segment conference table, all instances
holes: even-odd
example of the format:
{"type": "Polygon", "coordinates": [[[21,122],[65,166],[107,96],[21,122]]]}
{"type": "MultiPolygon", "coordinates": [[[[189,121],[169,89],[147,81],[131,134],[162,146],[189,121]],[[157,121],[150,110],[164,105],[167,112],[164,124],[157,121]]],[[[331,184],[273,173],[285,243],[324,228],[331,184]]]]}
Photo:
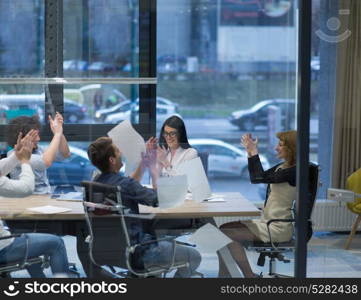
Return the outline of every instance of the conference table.
{"type": "MultiPolygon", "coordinates": [[[[88,258],[88,244],[84,241],[88,235],[82,201],[70,201],[51,199],[51,195],[33,195],[23,198],[10,198],[0,197],[0,218],[5,221],[14,233],[21,232],[40,232],[51,233],[61,235],[72,235],[77,237],[77,253],[87,275],[92,278],[92,274],[96,277],[103,275],[98,272],[94,271],[93,267],[88,258]],[[28,210],[35,207],[42,207],[44,206],[50,206],[68,209],[68,211],[60,213],[51,213],[47,214],[28,210]]],[[[139,205],[139,212],[142,214],[150,214],[157,219],[181,219],[227,217],[255,217],[260,216],[260,212],[258,208],[239,193],[228,193],[222,193],[223,202],[211,201],[196,202],[192,200],[185,200],[183,204],[179,206],[171,208],[163,209],[139,205]]],[[[227,248],[222,248],[222,255],[226,263],[231,260],[227,248]]],[[[230,262],[229,270],[232,275],[238,277],[239,272],[236,268],[232,267],[232,262],[230,262]]]]}

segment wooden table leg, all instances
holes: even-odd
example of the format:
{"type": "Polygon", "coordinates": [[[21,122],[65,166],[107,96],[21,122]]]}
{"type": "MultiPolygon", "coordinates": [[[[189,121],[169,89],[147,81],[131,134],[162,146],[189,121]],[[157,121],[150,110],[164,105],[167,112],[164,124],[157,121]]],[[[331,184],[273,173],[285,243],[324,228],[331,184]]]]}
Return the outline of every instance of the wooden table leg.
{"type": "Polygon", "coordinates": [[[359,214],[352,227],[352,229],[348,238],[345,245],[345,249],[348,250],[350,246],[352,240],[354,236],[361,221],[361,215],[359,214]]]}

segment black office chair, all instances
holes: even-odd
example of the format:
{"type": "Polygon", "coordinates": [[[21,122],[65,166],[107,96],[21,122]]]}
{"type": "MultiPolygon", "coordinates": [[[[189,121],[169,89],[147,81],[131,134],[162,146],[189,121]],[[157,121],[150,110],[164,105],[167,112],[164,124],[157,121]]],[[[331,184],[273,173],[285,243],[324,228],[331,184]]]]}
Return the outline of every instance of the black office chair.
{"type": "MultiPolygon", "coordinates": [[[[264,266],[266,257],[269,257],[269,275],[273,277],[289,277],[284,275],[276,273],[276,260],[281,261],[285,263],[289,263],[291,261],[285,257],[284,253],[294,251],[295,247],[295,241],[294,236],[290,241],[278,243],[272,241],[272,237],[269,228],[270,224],[274,222],[281,222],[294,223],[296,219],[292,218],[293,219],[272,219],[267,222],[267,224],[270,242],[265,243],[263,242],[254,242],[251,246],[247,247],[250,250],[254,250],[260,254],[257,263],[260,266],[264,266]]],[[[313,233],[311,217],[312,212],[317,193],[319,178],[319,170],[318,165],[310,162],[309,169],[309,195],[307,203],[307,217],[308,221],[307,238],[307,243],[311,238],[313,233]]],[[[267,198],[269,191],[269,187],[267,190],[267,198]]]]}
{"type": "Polygon", "coordinates": [[[83,202],[85,214],[90,236],[89,243],[89,256],[93,264],[101,267],[108,266],[113,273],[115,277],[148,277],[166,275],[166,273],[175,269],[188,266],[188,262],[174,263],[174,255],[177,244],[173,237],[148,241],[143,243],[132,245],[130,239],[127,229],[132,220],[136,219],[145,221],[150,219],[146,216],[143,217],[138,214],[130,214],[128,208],[123,206],[119,186],[114,186],[95,182],[83,181],[81,184],[84,188],[85,193],[83,202]],[[139,247],[157,242],[167,240],[173,242],[173,260],[169,266],[158,266],[150,268],[146,268],[137,264],[133,256],[139,247]],[[115,267],[119,267],[128,271],[116,272],[115,267]]]}
{"type": "MultiPolygon", "coordinates": [[[[41,268],[44,269],[49,267],[49,257],[45,255],[43,256],[34,257],[30,258],[28,256],[28,238],[26,234],[22,234],[25,236],[26,242],[26,246],[24,252],[24,254],[21,260],[12,261],[8,261],[5,263],[1,263],[0,266],[0,277],[5,278],[11,278],[11,273],[14,272],[26,269],[27,267],[32,265],[35,264],[40,264],[41,268]]],[[[21,236],[21,234],[15,234],[7,236],[4,237],[0,237],[0,240],[3,240],[12,238],[16,238],[21,236]]]]}

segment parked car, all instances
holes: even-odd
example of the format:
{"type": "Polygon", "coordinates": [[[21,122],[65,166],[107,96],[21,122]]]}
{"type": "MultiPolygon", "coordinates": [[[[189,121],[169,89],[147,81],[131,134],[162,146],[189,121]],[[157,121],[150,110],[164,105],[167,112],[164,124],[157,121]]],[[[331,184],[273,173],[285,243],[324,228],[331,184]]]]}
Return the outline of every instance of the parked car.
{"type": "Polygon", "coordinates": [[[81,181],[86,180],[90,180],[93,173],[96,169],[91,163],[88,158],[87,152],[84,150],[73,146],[69,146],[71,154],[70,157],[61,162],[54,162],[47,170],[49,181],[51,185],[62,185],[66,184],[79,186],[81,181]]]}
{"type": "Polygon", "coordinates": [[[79,60],[65,60],[63,63],[63,70],[66,71],[86,71],[88,68],[88,63],[87,61],[79,60]]]}
{"type": "Polygon", "coordinates": [[[95,112],[95,120],[99,121],[104,122],[104,121],[108,115],[116,113],[130,111],[131,109],[131,102],[132,101],[126,100],[119,103],[118,104],[108,108],[104,108],[100,109],[95,112]]]}
{"type": "Polygon", "coordinates": [[[292,129],[294,127],[295,117],[295,99],[270,99],[259,102],[252,107],[248,109],[244,110],[234,111],[229,118],[230,123],[234,125],[239,127],[240,130],[250,131],[255,130],[258,126],[262,126],[262,128],[266,128],[268,124],[268,109],[270,105],[275,106],[280,108],[281,114],[281,124],[284,130],[292,129]]]}
{"type": "MultiPolygon", "coordinates": [[[[249,178],[248,165],[248,159],[246,151],[238,148],[228,143],[215,139],[189,139],[189,143],[199,152],[206,152],[209,154],[208,161],[208,174],[210,177],[221,176],[240,176],[244,178],[249,178]]],[[[262,164],[265,169],[269,169],[269,163],[267,159],[262,155],[260,155],[260,159],[262,164]]]]}
{"type": "MultiPolygon", "coordinates": [[[[157,119],[157,123],[161,124],[168,118],[173,115],[178,115],[176,116],[182,117],[178,113],[178,104],[175,103],[167,99],[161,97],[157,97],[156,109],[157,119]]],[[[110,114],[104,119],[104,123],[116,124],[124,120],[130,120],[131,116],[131,109],[129,110],[110,114]]],[[[133,107],[132,108],[136,117],[136,123],[139,119],[139,99],[136,99],[133,107]]]]}
{"type": "Polygon", "coordinates": [[[65,121],[69,123],[76,123],[80,120],[82,120],[86,117],[87,107],[76,102],[72,100],[66,99],[64,99],[64,113],[65,121]]]}
{"type": "Polygon", "coordinates": [[[176,56],[172,54],[170,55],[162,55],[158,57],[157,62],[157,69],[159,73],[170,73],[181,72],[185,72],[187,68],[187,58],[184,56],[176,56]]]}
{"type": "Polygon", "coordinates": [[[112,64],[99,61],[98,61],[90,64],[88,68],[89,71],[102,72],[113,72],[117,70],[116,66],[112,64]]]}

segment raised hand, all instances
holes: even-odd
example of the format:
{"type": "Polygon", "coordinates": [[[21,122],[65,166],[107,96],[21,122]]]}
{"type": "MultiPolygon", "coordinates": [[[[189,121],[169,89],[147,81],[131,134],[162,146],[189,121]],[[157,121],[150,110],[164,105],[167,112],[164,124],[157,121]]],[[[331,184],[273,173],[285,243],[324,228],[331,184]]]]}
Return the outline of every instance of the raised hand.
{"type": "Polygon", "coordinates": [[[48,120],[49,118],[49,121],[50,127],[54,135],[59,134],[63,134],[63,119],[62,115],[58,112],[56,112],[54,119],[49,115],[48,120]]]}
{"type": "Polygon", "coordinates": [[[168,152],[166,148],[165,150],[165,147],[158,146],[157,149],[157,160],[162,166],[166,168],[169,167],[170,164],[167,158],[168,152]]]}
{"type": "Polygon", "coordinates": [[[241,143],[243,147],[244,147],[248,154],[248,156],[253,156],[257,154],[258,154],[258,138],[253,139],[251,134],[247,133],[249,134],[244,134],[241,138],[241,143]]]}
{"type": "Polygon", "coordinates": [[[15,154],[19,161],[23,163],[29,161],[34,147],[34,141],[36,138],[37,134],[38,134],[36,130],[31,130],[23,139],[22,137],[22,133],[20,133],[17,140],[17,144],[14,146],[15,154]]]}
{"type": "Polygon", "coordinates": [[[144,156],[144,160],[147,160],[147,166],[149,167],[156,164],[157,160],[157,140],[155,137],[151,137],[146,143],[146,153],[144,156]]]}

